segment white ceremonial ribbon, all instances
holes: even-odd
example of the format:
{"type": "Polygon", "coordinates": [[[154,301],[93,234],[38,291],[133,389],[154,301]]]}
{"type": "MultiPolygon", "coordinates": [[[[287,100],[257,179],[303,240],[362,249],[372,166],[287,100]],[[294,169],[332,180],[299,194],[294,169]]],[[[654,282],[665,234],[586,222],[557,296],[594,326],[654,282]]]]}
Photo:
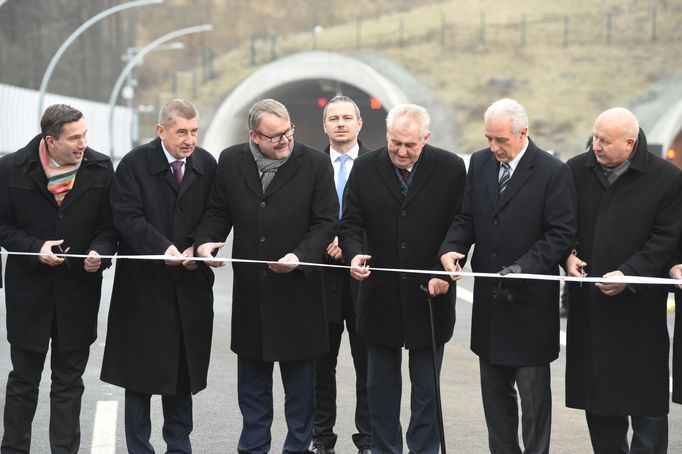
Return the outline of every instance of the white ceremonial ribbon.
{"type": "MultiPolygon", "coordinates": [[[[633,276],[591,277],[575,277],[564,275],[552,275],[517,273],[510,273],[503,276],[498,273],[468,272],[463,271],[457,272],[418,269],[384,268],[365,266],[371,271],[418,274],[447,276],[480,277],[502,279],[521,279],[589,283],[605,283],[672,285],[682,285],[682,279],[633,276]]],[[[180,261],[190,260],[200,262],[246,263],[259,264],[284,263],[315,267],[351,269],[350,265],[339,265],[308,262],[279,262],[275,260],[259,260],[217,257],[206,258],[202,257],[180,257],[164,255],[98,255],[99,259],[124,260],[147,260],[180,261]]],[[[67,254],[59,253],[49,254],[25,252],[0,251],[4,255],[31,256],[52,255],[65,258],[89,258],[87,254],[67,254]]]]}

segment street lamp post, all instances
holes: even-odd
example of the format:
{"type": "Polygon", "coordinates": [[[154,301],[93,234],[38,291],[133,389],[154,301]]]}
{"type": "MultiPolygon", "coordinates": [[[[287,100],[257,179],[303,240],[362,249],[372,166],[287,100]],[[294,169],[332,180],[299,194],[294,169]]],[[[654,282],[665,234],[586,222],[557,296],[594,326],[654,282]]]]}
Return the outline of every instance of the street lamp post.
{"type": "Polygon", "coordinates": [[[117,99],[124,82],[130,72],[134,67],[145,55],[166,42],[185,35],[209,31],[214,28],[209,24],[204,24],[174,31],[160,37],[143,47],[130,59],[120,74],[113,87],[109,101],[109,129],[110,157],[113,161],[115,157],[114,146],[114,111],[117,99]]]}
{"type": "Polygon", "coordinates": [[[76,38],[95,23],[106,17],[126,9],[153,4],[161,4],[165,0],[137,0],[125,3],[107,9],[90,18],[74,31],[61,45],[51,60],[43,76],[39,90],[38,111],[38,123],[39,125],[43,109],[45,92],[51,76],[59,60],[63,54],[76,38]]]}
{"type": "MultiPolygon", "coordinates": [[[[131,110],[133,118],[131,122],[131,139],[134,145],[136,144],[139,136],[138,121],[137,111],[133,110],[133,101],[137,84],[137,80],[133,76],[133,69],[127,74],[125,85],[122,87],[121,95],[127,102],[127,107],[131,110]]],[[[157,46],[153,51],[172,50],[178,50],[186,48],[184,42],[172,42],[164,45],[157,46]]],[[[140,49],[139,47],[128,47],[125,54],[121,56],[122,60],[126,62],[130,61],[132,58],[140,49]]],[[[142,60],[141,60],[136,64],[142,64],[142,60]]]]}

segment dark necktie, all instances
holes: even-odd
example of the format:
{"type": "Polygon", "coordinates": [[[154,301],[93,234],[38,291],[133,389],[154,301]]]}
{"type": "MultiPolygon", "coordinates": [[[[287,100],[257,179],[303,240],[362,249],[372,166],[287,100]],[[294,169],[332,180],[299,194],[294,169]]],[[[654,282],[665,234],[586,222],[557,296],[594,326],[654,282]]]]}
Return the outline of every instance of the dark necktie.
{"type": "Polygon", "coordinates": [[[401,176],[405,184],[407,185],[409,180],[410,174],[411,173],[409,170],[405,169],[399,169],[401,176]]]}
{"type": "Polygon", "coordinates": [[[503,170],[502,174],[499,179],[499,184],[498,186],[500,196],[506,188],[509,180],[510,180],[511,176],[510,169],[510,165],[507,163],[501,163],[501,166],[503,170]]]}
{"type": "Polygon", "coordinates": [[[171,167],[172,167],[173,173],[179,185],[180,183],[181,185],[184,175],[183,170],[182,165],[183,167],[183,161],[179,160],[177,160],[170,163],[171,167]]]}

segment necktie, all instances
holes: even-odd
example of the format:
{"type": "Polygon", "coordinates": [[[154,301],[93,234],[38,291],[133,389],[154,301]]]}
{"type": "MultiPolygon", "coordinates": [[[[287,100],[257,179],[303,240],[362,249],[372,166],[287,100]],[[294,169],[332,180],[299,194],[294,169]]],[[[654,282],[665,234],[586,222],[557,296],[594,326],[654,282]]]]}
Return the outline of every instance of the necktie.
{"type": "Polygon", "coordinates": [[[179,185],[180,183],[181,185],[184,175],[182,167],[183,165],[183,161],[179,160],[177,160],[170,163],[171,166],[175,177],[179,185]]]}
{"type": "Polygon", "coordinates": [[[407,185],[410,175],[411,172],[409,170],[405,169],[399,169],[400,173],[405,184],[407,185]]]}
{"type": "Polygon", "coordinates": [[[342,209],[343,195],[345,187],[347,181],[347,177],[346,162],[351,158],[346,155],[340,155],[337,159],[340,163],[338,172],[337,177],[336,189],[339,202],[339,220],[342,215],[342,209]]]}
{"type": "Polygon", "coordinates": [[[509,180],[510,180],[511,176],[510,169],[510,165],[507,163],[501,163],[501,166],[503,170],[502,174],[500,177],[498,187],[499,191],[500,196],[506,188],[509,180]]]}

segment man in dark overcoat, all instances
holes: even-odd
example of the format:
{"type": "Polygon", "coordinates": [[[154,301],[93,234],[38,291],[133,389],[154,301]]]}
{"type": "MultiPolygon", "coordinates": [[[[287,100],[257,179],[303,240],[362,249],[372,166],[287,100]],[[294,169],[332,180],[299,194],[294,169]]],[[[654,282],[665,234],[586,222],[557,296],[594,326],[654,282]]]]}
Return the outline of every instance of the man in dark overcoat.
{"type": "MultiPolygon", "coordinates": [[[[575,233],[575,198],[568,166],[535,145],[528,135],[528,118],[525,109],[515,100],[501,99],[489,106],[484,115],[485,134],[490,146],[473,154],[470,161],[462,212],[455,219],[440,249],[442,265],[449,271],[459,270],[471,246],[475,243],[471,266],[474,272],[509,274],[516,272],[558,275],[560,263],[572,245],[575,233]]],[[[550,363],[559,355],[559,285],[557,281],[527,281],[475,277],[470,348],[479,356],[482,399],[489,436],[489,448],[492,453],[519,453],[517,389],[521,400],[524,453],[549,453],[551,417],[550,363]]]]}
{"type": "MultiPolygon", "coordinates": [[[[568,407],[584,409],[595,453],[665,453],[667,449],[667,415],[669,408],[669,340],[666,321],[666,305],[668,290],[665,286],[605,282],[594,284],[569,284],[570,303],[567,330],[566,401],[568,407]],[[632,421],[633,437],[630,449],[627,442],[629,415],[632,421]]],[[[682,173],[672,164],[647,151],[646,138],[633,114],[624,108],[613,108],[602,113],[594,124],[592,146],[588,151],[568,161],[578,198],[578,231],[576,244],[566,263],[567,272],[573,276],[587,275],[595,277],[630,276],[660,277],[666,274],[679,237],[682,208],[682,173]]]]}
{"type": "MultiPolygon", "coordinates": [[[[328,351],[328,336],[320,267],[299,265],[300,261],[322,263],[325,249],[333,238],[338,215],[338,202],[334,186],[333,169],[328,157],[320,151],[294,141],[295,128],[285,106],[275,100],[263,99],[253,105],[248,114],[249,141],[223,150],[220,156],[216,181],[208,209],[197,234],[198,254],[208,258],[223,245],[222,241],[234,229],[232,258],[261,261],[266,263],[233,263],[234,281],[232,300],[231,348],[238,356],[238,399],[244,422],[237,450],[241,453],[264,453],[270,450],[270,430],[273,416],[272,377],[274,363],[278,362],[286,397],[284,408],[288,431],[283,449],[285,453],[309,453],[312,437],[314,406],[314,359],[328,351]]],[[[221,264],[211,260],[213,266],[221,264]]]]}
{"type": "Polygon", "coordinates": [[[53,453],[77,453],[80,445],[80,408],[84,386],[82,378],[89,356],[89,346],[95,341],[103,269],[110,263],[97,256],[114,254],[116,247],[116,237],[109,204],[109,192],[113,177],[113,167],[109,158],[87,147],[86,123],[81,112],[68,105],[58,104],[46,108],[41,120],[41,132],[23,148],[0,159],[0,246],[11,252],[41,253],[37,256],[10,255],[6,262],[5,291],[7,335],[11,346],[12,369],[8,378],[4,410],[4,432],[0,453],[30,452],[31,428],[38,399],[39,385],[47,351],[51,346],[50,447],[53,453]],[[60,252],[89,256],[86,258],[67,258],[54,255],[60,252]]]}
{"type": "MultiPolygon", "coordinates": [[[[316,361],[315,392],[315,418],[313,443],[316,454],[333,454],[337,436],[333,431],[336,420],[336,373],[337,359],[345,324],[347,330],[356,379],[355,424],[357,432],[351,436],[360,454],[370,453],[371,439],[371,430],[369,410],[367,398],[367,342],[356,332],[356,314],[353,301],[357,293],[357,281],[351,279],[347,269],[329,267],[323,269],[325,296],[327,310],[330,351],[316,361]]],[[[359,157],[369,151],[358,138],[362,125],[362,118],[357,104],[350,97],[339,95],[330,100],[323,110],[323,128],[330,141],[324,151],[329,157],[334,168],[335,183],[340,205],[339,216],[341,216],[343,195],[348,176],[352,172],[353,162],[359,157]]],[[[336,236],[327,247],[326,258],[329,263],[336,265],[346,264],[336,236]]]]}
{"type": "MultiPolygon", "coordinates": [[[[673,341],[672,380],[672,401],[682,405],[682,284],[674,286],[675,310],[675,325],[673,341]]],[[[672,266],[669,271],[669,276],[674,279],[682,280],[682,241],[680,241],[677,247],[672,266]]]]}
{"type": "Polygon", "coordinates": [[[164,418],[163,435],[170,453],[191,453],[190,433],[192,429],[192,395],[205,388],[211,347],[213,314],[213,272],[206,264],[182,259],[194,255],[194,233],[204,212],[215,174],[216,161],[206,150],[197,146],[199,114],[191,103],[177,99],[169,102],[161,109],[157,126],[157,138],[130,151],[118,165],[111,196],[115,224],[120,236],[119,255],[168,255],[179,259],[157,260],[120,260],[117,264],[109,315],[107,336],[101,375],[103,381],[125,388],[125,423],[127,448],[132,453],[154,453],[151,443],[150,400],[152,394],[161,394],[164,418]]]}
{"type": "Polygon", "coordinates": [[[403,437],[400,422],[402,348],[409,350],[409,370],[411,382],[411,414],[407,435],[407,444],[410,452],[425,454],[439,452],[439,437],[428,307],[420,286],[425,286],[434,297],[435,347],[439,371],[445,343],[452,337],[455,321],[455,288],[450,286],[447,278],[432,278],[426,274],[371,271],[372,267],[432,270],[438,265],[437,251],[451,221],[460,208],[466,172],[463,160],[453,153],[428,145],[430,117],[423,107],[411,104],[402,104],[392,108],[387,117],[387,146],[365,154],[356,161],[349,179],[344,200],[344,212],[339,231],[341,249],[345,258],[351,261],[351,276],[360,282],[357,305],[357,331],[368,341],[368,393],[372,431],[372,452],[387,453],[402,453],[403,437]]]}

